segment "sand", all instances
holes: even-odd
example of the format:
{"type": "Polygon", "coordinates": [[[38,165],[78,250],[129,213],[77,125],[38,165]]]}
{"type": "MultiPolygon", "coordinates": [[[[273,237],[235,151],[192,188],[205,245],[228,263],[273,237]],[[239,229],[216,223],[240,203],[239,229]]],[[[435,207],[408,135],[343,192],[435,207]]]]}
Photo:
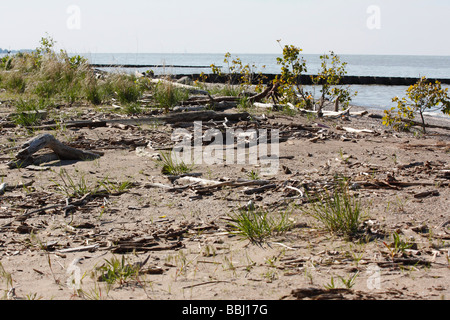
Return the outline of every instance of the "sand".
{"type": "MultiPolygon", "coordinates": [[[[3,152],[1,173],[2,181],[11,186],[33,181],[32,186],[9,189],[0,198],[0,297],[6,299],[78,299],[225,300],[363,299],[414,300],[448,299],[450,295],[449,229],[450,179],[450,130],[429,129],[428,133],[396,132],[382,126],[381,120],[365,116],[317,120],[300,115],[292,116],[281,113],[270,113],[268,119],[258,125],[280,129],[284,138],[280,145],[280,168],[274,177],[259,177],[271,180],[278,187],[247,195],[244,191],[253,187],[225,187],[202,193],[190,188],[172,191],[150,186],[150,182],[172,185],[151,155],[160,152],[147,146],[151,140],[154,147],[169,145],[173,127],[162,124],[39,131],[52,133],[62,142],[74,147],[104,152],[103,156],[93,161],[59,161],[37,167],[10,169],[5,165],[14,154],[14,150],[3,152]],[[298,195],[290,186],[300,189],[306,184],[322,187],[337,175],[349,177],[353,188],[351,192],[361,200],[361,205],[367,216],[361,222],[360,234],[350,239],[323,229],[325,225],[300,210],[307,205],[304,198],[285,200],[298,195]],[[276,217],[287,211],[293,225],[286,232],[272,235],[260,243],[254,243],[232,231],[230,216],[251,200],[259,208],[264,208],[276,217]],[[68,196],[61,188],[70,176],[78,186],[83,182],[92,189],[100,181],[130,182],[133,186],[124,192],[95,197],[71,210],[64,210],[68,196]],[[123,275],[110,285],[100,278],[114,261],[128,265],[145,262],[138,275],[123,275]],[[321,133],[293,129],[292,123],[322,128],[321,133]],[[393,234],[398,234],[407,246],[393,252],[393,234]],[[372,133],[347,133],[343,127],[372,130],[372,133]],[[25,219],[16,218],[25,213],[55,205],[59,206],[28,215],[25,219]],[[393,182],[409,182],[415,185],[397,185],[393,182]]],[[[201,174],[201,178],[217,181],[247,179],[250,171],[261,172],[260,165],[195,165],[193,172],[201,174]]],[[[22,129],[3,127],[0,142],[3,148],[19,146],[35,135],[22,129]]],[[[104,118],[101,111],[79,106],[77,119],[104,118]]],[[[241,128],[249,128],[249,123],[240,123],[241,128]]],[[[445,125],[445,120],[433,120],[445,125]]]]}

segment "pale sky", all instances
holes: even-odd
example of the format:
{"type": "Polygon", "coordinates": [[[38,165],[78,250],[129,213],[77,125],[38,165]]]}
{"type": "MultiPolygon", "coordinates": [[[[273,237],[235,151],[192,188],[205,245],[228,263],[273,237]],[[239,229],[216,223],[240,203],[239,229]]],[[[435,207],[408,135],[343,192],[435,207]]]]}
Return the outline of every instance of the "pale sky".
{"type": "Polygon", "coordinates": [[[450,28],[450,0],[247,0],[107,0],[16,0],[0,2],[0,47],[8,49],[34,48],[38,46],[39,39],[47,33],[57,41],[57,47],[76,53],[226,53],[280,53],[279,38],[282,44],[292,44],[304,49],[304,53],[321,53],[332,50],[339,54],[398,54],[421,55],[450,55],[450,43],[448,35],[450,28]]]}

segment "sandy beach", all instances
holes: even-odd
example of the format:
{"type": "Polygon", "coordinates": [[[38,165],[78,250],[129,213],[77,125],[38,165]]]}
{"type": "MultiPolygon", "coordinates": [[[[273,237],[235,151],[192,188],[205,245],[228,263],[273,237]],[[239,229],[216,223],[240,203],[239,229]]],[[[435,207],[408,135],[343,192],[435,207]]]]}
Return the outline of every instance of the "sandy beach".
{"type": "MultiPolygon", "coordinates": [[[[347,117],[317,119],[300,114],[293,115],[257,109],[251,109],[252,118],[229,122],[234,129],[264,128],[277,129],[281,132],[279,170],[275,176],[262,177],[260,165],[197,164],[193,170],[197,177],[217,183],[231,182],[221,188],[201,188],[193,183],[184,187],[180,180],[172,180],[162,173],[155,156],[172,146],[171,135],[178,125],[159,123],[121,124],[117,122],[98,127],[67,128],[63,130],[40,130],[34,134],[50,133],[67,146],[104,153],[94,161],[56,161],[39,166],[11,169],[7,165],[19,147],[33,136],[22,129],[8,126],[6,120],[2,122],[0,144],[11,148],[2,155],[1,181],[9,186],[1,197],[0,220],[0,292],[5,299],[96,299],[211,300],[236,299],[253,300],[340,299],[423,300],[448,299],[450,295],[449,229],[450,177],[450,130],[429,128],[427,133],[394,131],[382,125],[381,119],[371,116],[376,110],[360,115],[361,108],[354,107],[347,117]],[[358,235],[350,238],[325,230],[322,223],[302,211],[309,201],[295,190],[322,190],[338,176],[348,178],[351,194],[360,200],[365,215],[361,222],[358,235]],[[280,234],[274,233],[256,245],[232,229],[231,215],[249,203],[278,217],[283,213],[289,214],[290,227],[280,234]],[[106,178],[110,181],[129,182],[129,189],[103,195],[69,199],[64,192],[70,184],[92,186],[106,178]],[[118,281],[108,284],[103,277],[108,270],[142,263],[137,273],[122,276],[118,281]],[[268,180],[272,187],[253,192],[254,186],[232,184],[237,181],[249,181],[251,171],[257,175],[256,180],[268,180]],[[350,132],[344,128],[366,130],[350,132]]],[[[109,110],[80,105],[76,108],[61,107],[59,113],[66,113],[71,120],[116,119],[124,116],[109,110]]],[[[0,109],[3,120],[11,110],[8,101],[2,101],[0,109]]],[[[448,127],[448,121],[428,118],[427,122],[448,127]]],[[[231,109],[223,112],[231,113],[240,111],[231,109]]]]}

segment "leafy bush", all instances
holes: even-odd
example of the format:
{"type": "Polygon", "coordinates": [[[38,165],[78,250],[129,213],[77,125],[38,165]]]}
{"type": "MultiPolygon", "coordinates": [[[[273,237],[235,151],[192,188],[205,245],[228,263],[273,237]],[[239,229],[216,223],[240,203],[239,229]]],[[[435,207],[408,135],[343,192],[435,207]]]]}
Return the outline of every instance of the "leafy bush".
{"type": "Polygon", "coordinates": [[[325,54],[320,56],[321,62],[322,60],[321,67],[317,76],[312,77],[313,84],[321,86],[321,96],[318,103],[318,110],[320,114],[325,101],[330,98],[335,101],[336,106],[335,111],[339,111],[337,106],[341,103],[347,108],[353,96],[357,94],[357,92],[351,93],[348,86],[346,87],[340,85],[341,80],[347,73],[345,69],[347,63],[341,62],[339,57],[332,50],[329,55],[325,54]]]}
{"type": "Polygon", "coordinates": [[[445,114],[450,114],[450,98],[447,94],[448,90],[447,88],[443,89],[439,81],[431,82],[426,77],[422,77],[417,83],[409,87],[406,92],[406,96],[401,99],[398,97],[394,97],[392,101],[397,103],[397,106],[384,111],[383,124],[387,126],[391,126],[397,130],[407,130],[411,127],[413,123],[412,121],[417,113],[420,115],[424,134],[426,132],[424,114],[425,110],[434,111],[440,110],[445,114]]]}
{"type": "Polygon", "coordinates": [[[297,97],[297,93],[302,97],[301,106],[309,109],[313,107],[310,97],[308,97],[301,82],[301,75],[307,71],[306,60],[299,55],[303,50],[292,45],[285,45],[283,48],[283,57],[278,57],[277,62],[281,67],[281,75],[276,77],[275,81],[279,82],[280,85],[278,91],[282,98],[282,102],[291,102],[295,104],[299,104],[299,100],[297,97]]]}
{"type": "MultiPolygon", "coordinates": [[[[264,78],[261,72],[256,72],[257,68],[256,64],[244,64],[241,58],[232,56],[228,51],[225,55],[223,60],[227,67],[224,73],[220,68],[213,64],[211,66],[213,74],[227,77],[227,85],[224,87],[231,91],[232,95],[236,95],[246,90],[253,84],[256,84],[256,91],[260,92],[262,88],[264,78]],[[239,87],[237,94],[233,88],[237,84],[239,87]]],[[[262,66],[263,70],[266,66],[262,66]]]]}
{"type": "Polygon", "coordinates": [[[340,61],[340,58],[332,50],[329,55],[325,54],[320,56],[321,62],[321,68],[316,76],[311,76],[314,91],[316,86],[321,86],[321,94],[320,98],[317,102],[313,94],[306,91],[304,86],[301,81],[302,75],[307,72],[307,62],[301,55],[302,49],[291,45],[285,45],[283,48],[283,56],[277,58],[277,62],[281,67],[281,75],[275,79],[280,85],[278,91],[283,103],[290,102],[299,107],[307,109],[317,109],[320,117],[324,103],[327,99],[334,100],[337,107],[340,103],[346,108],[351,100],[357,93],[351,93],[349,87],[345,87],[340,83],[346,72],[346,63],[340,61]]]}

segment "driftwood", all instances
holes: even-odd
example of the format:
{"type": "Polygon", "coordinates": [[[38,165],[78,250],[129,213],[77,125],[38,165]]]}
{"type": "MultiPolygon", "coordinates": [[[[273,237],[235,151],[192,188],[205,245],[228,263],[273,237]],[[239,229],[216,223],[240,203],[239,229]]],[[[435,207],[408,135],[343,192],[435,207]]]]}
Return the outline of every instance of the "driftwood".
{"type": "MultiPolygon", "coordinates": [[[[245,120],[251,115],[247,112],[237,113],[231,113],[217,112],[210,110],[200,110],[202,111],[182,112],[177,112],[165,115],[166,116],[147,117],[131,119],[113,119],[101,121],[93,120],[95,121],[82,121],[68,122],[63,125],[67,128],[71,128],[75,127],[79,128],[84,127],[105,127],[112,124],[131,124],[154,123],[163,123],[170,124],[182,122],[207,121],[212,120],[223,120],[226,118],[231,121],[238,121],[245,120]]],[[[38,126],[29,127],[35,130],[49,130],[57,128],[60,125],[54,124],[38,126]]]]}
{"type": "Polygon", "coordinates": [[[154,83],[159,84],[159,83],[176,87],[187,90],[192,93],[197,94],[201,94],[206,95],[210,94],[207,91],[203,90],[200,89],[194,86],[184,84],[163,79],[151,79],[151,82],[154,83]]]}
{"type": "Polygon", "coordinates": [[[49,148],[56,154],[59,159],[68,160],[91,160],[99,158],[101,154],[73,148],[65,145],[59,141],[51,134],[42,134],[29,140],[22,145],[22,149],[17,153],[14,160],[10,161],[7,165],[11,168],[24,167],[35,163],[37,159],[33,158],[33,154],[44,148],[49,148]]]}
{"type": "Polygon", "coordinates": [[[356,129],[348,127],[346,127],[336,126],[336,129],[343,130],[347,132],[354,133],[369,133],[373,134],[376,133],[372,130],[366,129],[356,129]]]}
{"type": "Polygon", "coordinates": [[[237,113],[221,113],[208,110],[209,111],[203,111],[183,113],[176,113],[163,117],[157,117],[156,119],[162,122],[168,123],[187,122],[200,121],[219,120],[223,120],[226,118],[230,121],[238,121],[245,120],[251,115],[247,112],[237,113]]]}
{"type": "Polygon", "coordinates": [[[6,184],[8,183],[2,183],[0,186],[0,195],[3,195],[5,192],[8,185],[6,184]]]}
{"type": "MultiPolygon", "coordinates": [[[[350,107],[342,111],[337,112],[333,111],[321,110],[322,117],[337,118],[345,115],[349,115],[352,108],[352,106],[350,106],[350,107]]],[[[300,112],[314,114],[318,115],[319,113],[319,111],[310,110],[298,108],[300,109],[298,109],[300,112]]],[[[294,105],[291,105],[291,109],[293,106],[294,105]]]]}

